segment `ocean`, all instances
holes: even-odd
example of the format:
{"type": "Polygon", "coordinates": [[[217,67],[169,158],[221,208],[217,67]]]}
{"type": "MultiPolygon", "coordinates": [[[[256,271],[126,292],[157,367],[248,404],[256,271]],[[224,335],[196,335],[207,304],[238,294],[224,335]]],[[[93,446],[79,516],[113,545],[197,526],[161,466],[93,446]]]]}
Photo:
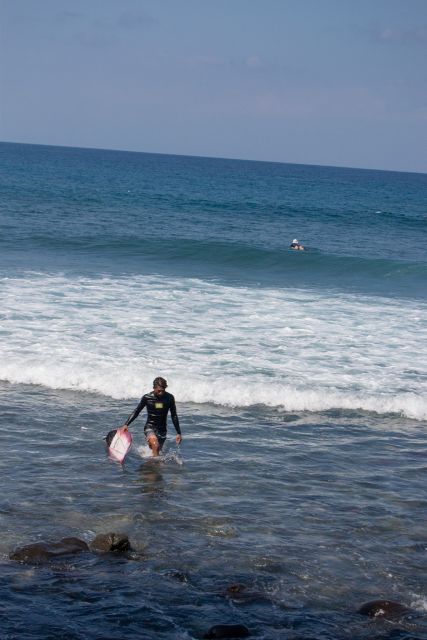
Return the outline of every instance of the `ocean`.
{"type": "Polygon", "coordinates": [[[426,488],[427,398],[427,178],[424,174],[0,143],[0,425],[4,490],[0,503],[2,534],[0,545],[2,632],[4,639],[197,639],[217,624],[244,624],[255,639],[427,639],[427,501],[426,488]],[[159,460],[151,459],[143,437],[144,416],[131,425],[135,443],[123,467],[107,458],[103,436],[125,421],[158,374],[166,378],[177,403],[183,434],[183,444],[176,446],[171,421],[166,449],[159,460]],[[16,563],[8,557],[17,546],[74,536],[90,543],[98,533],[119,532],[128,535],[133,550],[123,555],[86,553],[37,565],[16,563]],[[368,618],[357,612],[361,605],[376,598],[397,601],[412,611],[401,619],[368,618]],[[307,250],[291,251],[288,246],[296,236],[307,250]]]}

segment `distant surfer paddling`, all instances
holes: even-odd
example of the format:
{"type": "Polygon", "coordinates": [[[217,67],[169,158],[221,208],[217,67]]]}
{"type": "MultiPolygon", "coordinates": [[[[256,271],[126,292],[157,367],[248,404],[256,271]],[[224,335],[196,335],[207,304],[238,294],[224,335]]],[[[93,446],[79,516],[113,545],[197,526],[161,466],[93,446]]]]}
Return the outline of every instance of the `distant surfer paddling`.
{"type": "Polygon", "coordinates": [[[297,250],[305,250],[305,247],[297,240],[299,239],[293,239],[292,243],[290,245],[290,249],[297,250]]]}
{"type": "Polygon", "coordinates": [[[129,426],[138,416],[145,407],[147,408],[147,419],[144,429],[145,437],[154,457],[159,456],[167,436],[167,416],[169,411],[177,434],[176,439],[177,444],[181,444],[182,438],[181,431],[174,396],[166,391],[167,381],[161,377],[157,377],[153,382],[153,390],[143,395],[138,405],[126,421],[122,427],[125,431],[129,426]]]}

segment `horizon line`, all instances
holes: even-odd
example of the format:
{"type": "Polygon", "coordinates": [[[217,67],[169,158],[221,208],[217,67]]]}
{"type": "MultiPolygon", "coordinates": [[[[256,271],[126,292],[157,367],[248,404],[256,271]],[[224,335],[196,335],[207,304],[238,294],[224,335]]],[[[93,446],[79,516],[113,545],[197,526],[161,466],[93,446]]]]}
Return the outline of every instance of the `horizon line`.
{"type": "Polygon", "coordinates": [[[129,149],[101,147],[88,147],[77,145],[51,144],[43,143],[23,142],[19,142],[11,140],[0,140],[0,144],[9,144],[47,147],[93,151],[105,151],[112,152],[167,156],[217,160],[223,160],[239,162],[246,162],[276,164],[327,168],[336,169],[344,169],[362,171],[372,171],[421,175],[427,175],[427,171],[414,171],[394,169],[384,169],[368,167],[360,167],[344,165],[336,165],[308,163],[286,161],[254,159],[220,156],[214,156],[194,154],[174,153],[158,152],[129,149]]]}

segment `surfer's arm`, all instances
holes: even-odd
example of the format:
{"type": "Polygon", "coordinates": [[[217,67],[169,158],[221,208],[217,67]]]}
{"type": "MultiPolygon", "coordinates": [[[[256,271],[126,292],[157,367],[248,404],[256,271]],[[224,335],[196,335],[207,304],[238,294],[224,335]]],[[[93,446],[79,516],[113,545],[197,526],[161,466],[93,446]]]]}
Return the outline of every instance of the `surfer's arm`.
{"type": "Polygon", "coordinates": [[[178,435],[181,436],[181,431],[178,417],[176,407],[175,400],[173,396],[172,397],[170,405],[170,411],[173,424],[178,435]]]}
{"type": "Polygon", "coordinates": [[[146,396],[143,396],[140,401],[138,405],[126,421],[123,426],[127,427],[137,418],[139,414],[146,405],[147,403],[145,397],[146,396]]]}

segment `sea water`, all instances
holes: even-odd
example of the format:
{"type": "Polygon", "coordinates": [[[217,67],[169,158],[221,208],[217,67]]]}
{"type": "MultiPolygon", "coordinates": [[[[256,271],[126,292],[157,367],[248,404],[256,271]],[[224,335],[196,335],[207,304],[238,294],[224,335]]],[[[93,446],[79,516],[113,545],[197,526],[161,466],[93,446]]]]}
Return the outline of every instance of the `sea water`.
{"type": "Polygon", "coordinates": [[[243,623],[256,638],[427,638],[426,560],[427,292],[427,175],[25,145],[0,144],[0,432],[4,490],[0,501],[2,634],[6,639],[199,638],[214,624],[243,623]],[[178,449],[171,423],[165,452],[159,461],[151,459],[143,437],[143,415],[132,426],[134,446],[123,467],[107,458],[102,436],[125,420],[158,374],[166,377],[177,402],[184,440],[178,449]],[[19,564],[8,559],[15,546],[75,536],[89,542],[109,530],[128,534],[133,550],[125,556],[85,554],[37,566],[19,564]],[[365,619],[356,611],[364,602],[379,598],[392,599],[414,609],[409,619],[395,621],[365,619]],[[304,253],[288,250],[294,236],[306,246],[304,253]],[[244,585],[240,595],[229,586],[244,585]]]}

